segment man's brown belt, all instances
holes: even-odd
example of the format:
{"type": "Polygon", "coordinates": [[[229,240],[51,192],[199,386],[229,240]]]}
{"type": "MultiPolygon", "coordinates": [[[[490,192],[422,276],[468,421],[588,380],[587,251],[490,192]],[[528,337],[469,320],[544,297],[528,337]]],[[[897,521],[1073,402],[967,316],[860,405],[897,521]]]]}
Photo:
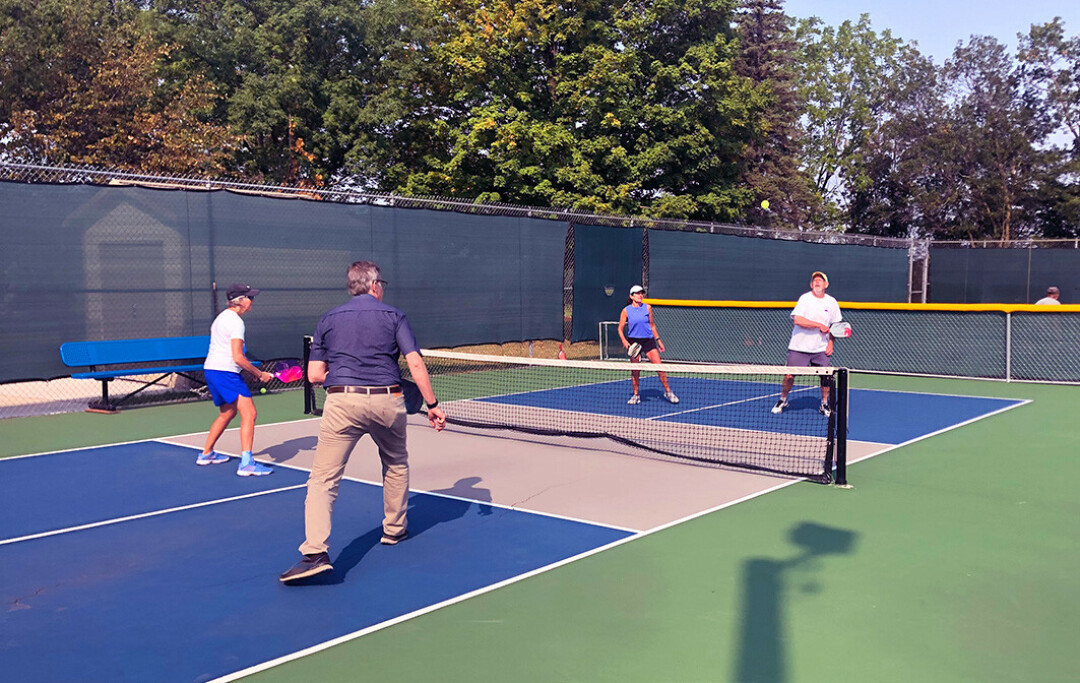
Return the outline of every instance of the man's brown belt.
{"type": "Polygon", "coordinates": [[[342,393],[377,394],[397,394],[402,392],[400,385],[382,386],[377,387],[357,386],[348,385],[350,386],[330,386],[325,388],[327,393],[342,393]]]}

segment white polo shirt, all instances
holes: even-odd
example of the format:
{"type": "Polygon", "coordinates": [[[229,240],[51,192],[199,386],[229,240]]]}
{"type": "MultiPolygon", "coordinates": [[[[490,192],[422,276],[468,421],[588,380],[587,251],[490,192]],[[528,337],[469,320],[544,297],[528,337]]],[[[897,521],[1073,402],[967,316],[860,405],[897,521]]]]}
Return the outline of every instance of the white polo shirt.
{"type": "MultiPolygon", "coordinates": [[[[812,291],[801,295],[791,313],[792,317],[799,316],[815,322],[831,325],[842,320],[841,312],[837,300],[825,293],[821,298],[815,297],[812,291]]],[[[811,354],[825,352],[829,339],[829,335],[818,330],[794,325],[788,349],[811,354]]]]}
{"type": "Polygon", "coordinates": [[[231,343],[232,339],[245,339],[245,326],[240,315],[231,309],[226,309],[219,314],[211,326],[209,350],[203,369],[240,373],[241,368],[233,359],[231,343]]]}

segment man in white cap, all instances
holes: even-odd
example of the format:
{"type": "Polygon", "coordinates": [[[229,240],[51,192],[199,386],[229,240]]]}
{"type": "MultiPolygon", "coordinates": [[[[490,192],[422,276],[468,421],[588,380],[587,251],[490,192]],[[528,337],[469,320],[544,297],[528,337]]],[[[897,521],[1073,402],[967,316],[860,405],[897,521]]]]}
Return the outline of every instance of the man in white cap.
{"type": "MultiPolygon", "coordinates": [[[[827,274],[816,270],[811,277],[811,290],[801,295],[791,313],[793,330],[789,344],[786,365],[790,367],[831,366],[830,357],[833,352],[833,340],[829,332],[830,326],[843,320],[838,301],[824,292],[829,285],[827,274]]],[[[794,384],[794,375],[786,375],[782,383],[781,396],[772,409],[773,414],[781,414],[788,406],[788,396],[794,384]]],[[[819,412],[826,416],[830,416],[829,395],[832,382],[832,377],[823,376],[821,380],[821,401],[819,412]]]]}

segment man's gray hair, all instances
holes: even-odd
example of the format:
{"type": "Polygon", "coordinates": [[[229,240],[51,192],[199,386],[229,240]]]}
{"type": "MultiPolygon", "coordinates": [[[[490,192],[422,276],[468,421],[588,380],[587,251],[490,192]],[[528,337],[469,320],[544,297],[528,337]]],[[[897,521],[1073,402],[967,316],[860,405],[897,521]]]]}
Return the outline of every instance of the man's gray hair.
{"type": "Polygon", "coordinates": [[[373,284],[380,277],[380,269],[376,263],[368,261],[358,261],[351,264],[348,270],[348,291],[353,296],[369,293],[373,284]]]}

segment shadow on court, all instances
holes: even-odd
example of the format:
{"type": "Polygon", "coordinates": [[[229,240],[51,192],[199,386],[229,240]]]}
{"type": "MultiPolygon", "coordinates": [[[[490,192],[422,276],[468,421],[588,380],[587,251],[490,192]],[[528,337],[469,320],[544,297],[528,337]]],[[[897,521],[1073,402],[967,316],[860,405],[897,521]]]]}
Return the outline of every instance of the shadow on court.
{"type": "Polygon", "coordinates": [[[476,486],[482,481],[482,477],[472,476],[460,479],[449,489],[432,490],[432,493],[461,498],[476,501],[478,505],[478,511],[481,516],[491,515],[493,511],[491,505],[492,495],[489,489],[476,486]]]}
{"type": "MultiPolygon", "coordinates": [[[[492,514],[491,497],[490,489],[476,487],[482,480],[479,476],[461,478],[451,488],[432,491],[437,496],[424,493],[410,495],[407,520],[409,537],[403,543],[408,543],[437,525],[460,519],[475,505],[480,516],[487,516],[492,514]],[[458,500],[454,498],[463,498],[467,500],[458,500]]],[[[372,529],[354,538],[332,560],[334,570],[297,583],[300,585],[331,585],[344,583],[346,576],[361,563],[364,557],[374,548],[379,545],[382,533],[381,519],[372,521],[377,525],[372,529]]]]}
{"type": "Polygon", "coordinates": [[[314,451],[317,445],[318,438],[314,435],[290,439],[266,448],[254,454],[260,456],[264,455],[269,457],[274,463],[281,463],[289,461],[300,453],[306,451],[314,451]]]}
{"type": "Polygon", "coordinates": [[[743,603],[740,612],[742,620],[735,658],[736,668],[730,680],[763,683],[783,683],[790,680],[785,643],[791,642],[791,634],[785,633],[785,598],[795,589],[807,594],[818,593],[830,576],[822,576],[822,568],[816,560],[826,556],[852,553],[857,534],[849,530],[833,528],[811,523],[803,523],[791,530],[790,541],[800,549],[798,553],[787,559],[751,558],[745,562],[743,572],[743,603]]]}

